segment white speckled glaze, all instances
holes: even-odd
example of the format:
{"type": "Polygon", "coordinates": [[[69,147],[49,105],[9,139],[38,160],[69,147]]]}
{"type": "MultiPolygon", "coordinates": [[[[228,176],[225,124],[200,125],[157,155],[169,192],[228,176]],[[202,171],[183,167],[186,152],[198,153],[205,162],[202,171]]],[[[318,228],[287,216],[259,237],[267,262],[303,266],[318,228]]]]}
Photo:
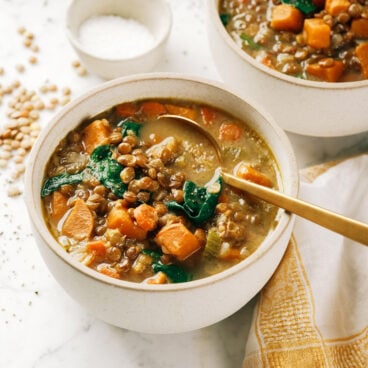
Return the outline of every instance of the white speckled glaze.
{"type": "Polygon", "coordinates": [[[106,0],[102,1],[98,0],[72,0],[68,8],[66,16],[66,23],[67,35],[69,40],[88,71],[107,79],[111,79],[137,73],[147,72],[152,70],[163,57],[170,32],[172,24],[172,17],[170,8],[165,0],[136,0],[132,1],[128,0],[106,0]],[[134,19],[147,27],[154,37],[154,42],[152,47],[145,52],[130,58],[112,60],[100,58],[87,52],[78,39],[78,31],[81,24],[89,18],[98,15],[118,15],[124,18],[134,19]]]}
{"type": "Polygon", "coordinates": [[[180,284],[154,285],[128,282],[107,277],[87,267],[72,259],[50,234],[43,218],[40,191],[46,164],[49,157],[61,139],[84,119],[92,116],[120,102],[144,98],[182,98],[207,103],[232,112],[237,117],[244,120],[264,137],[272,150],[279,164],[281,175],[280,186],[285,193],[296,197],[298,189],[298,176],[294,154],[285,133],[274,123],[272,119],[253,103],[245,101],[230,91],[222,84],[208,81],[197,77],[186,77],[172,74],[156,73],[117,79],[100,85],[71,103],[60,112],[43,130],[32,151],[26,175],[26,203],[35,236],[41,253],[48,267],[62,287],[78,302],[97,317],[113,325],[145,333],[175,333],[193,330],[210,325],[225,318],[240,309],[259,291],[272,274],[280,261],[291,235],[295,217],[280,210],[278,214],[278,224],[255,253],[239,264],[223,272],[207,278],[180,284]]]}
{"type": "Polygon", "coordinates": [[[291,132],[310,136],[329,137],[350,135],[368,130],[368,105],[366,101],[368,96],[368,80],[355,82],[341,83],[332,83],[303,80],[283,74],[265,66],[255,60],[238,46],[234,42],[222,24],[219,17],[218,6],[220,0],[207,0],[207,27],[209,43],[215,64],[219,73],[225,82],[232,87],[237,88],[240,94],[246,98],[251,97],[263,105],[281,127],[291,132]]]}

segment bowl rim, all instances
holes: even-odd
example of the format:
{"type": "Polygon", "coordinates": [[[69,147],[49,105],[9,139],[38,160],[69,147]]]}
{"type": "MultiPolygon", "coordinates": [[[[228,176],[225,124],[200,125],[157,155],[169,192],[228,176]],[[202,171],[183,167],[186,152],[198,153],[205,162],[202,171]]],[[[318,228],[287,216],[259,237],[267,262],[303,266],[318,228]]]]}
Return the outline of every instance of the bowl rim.
{"type": "Polygon", "coordinates": [[[276,244],[278,239],[283,236],[285,230],[294,223],[295,215],[279,209],[277,214],[278,220],[274,230],[270,231],[265,239],[253,254],[242,261],[219,273],[203,278],[182,283],[173,283],[161,285],[152,285],[145,283],[137,283],[129,281],[115,279],[102,274],[84,265],[69,255],[53,237],[48,229],[42,213],[36,212],[37,204],[41,201],[41,197],[35,198],[32,193],[40,193],[40,188],[34,191],[35,182],[34,177],[37,165],[42,164],[42,160],[36,160],[38,152],[48,138],[48,133],[57,125],[61,118],[86,100],[100,93],[126,83],[153,80],[182,80],[189,83],[193,82],[207,85],[212,88],[216,88],[244,101],[264,117],[276,134],[288,156],[288,164],[291,168],[292,178],[290,185],[293,195],[297,195],[299,187],[299,176],[294,152],[286,133],[278,126],[270,115],[254,102],[240,96],[221,82],[214,81],[203,77],[162,72],[155,73],[146,73],[117,78],[97,85],[78,97],[60,110],[42,130],[31,151],[28,163],[29,162],[34,164],[27,167],[25,175],[25,202],[33,229],[46,245],[58,258],[78,272],[97,281],[111,286],[138,292],[177,292],[190,289],[194,289],[214,284],[228,278],[249,267],[273,248],[276,244]]]}
{"type": "MultiPolygon", "coordinates": [[[[93,53],[86,49],[84,45],[80,42],[77,34],[73,32],[71,27],[70,22],[71,15],[73,11],[73,7],[78,0],[71,0],[67,7],[65,19],[66,30],[66,34],[69,41],[73,46],[77,50],[79,50],[90,57],[100,61],[101,62],[108,62],[111,64],[117,64],[123,62],[135,61],[139,59],[147,57],[151,53],[162,46],[166,42],[169,37],[172,27],[173,21],[171,8],[166,0],[162,0],[156,1],[156,5],[165,10],[167,14],[165,25],[165,30],[159,38],[148,48],[135,55],[129,57],[119,58],[113,58],[103,57],[93,53]]],[[[78,23],[78,28],[79,28],[82,23],[78,23]]],[[[146,26],[145,24],[142,25],[146,26]]]]}
{"type": "Polygon", "coordinates": [[[207,0],[207,5],[210,21],[212,21],[216,30],[220,35],[226,44],[236,53],[239,58],[248,63],[254,68],[274,78],[290,84],[311,88],[325,90],[339,90],[365,88],[368,86],[368,79],[364,80],[347,82],[327,82],[315,81],[297,78],[272,69],[262,64],[240,48],[234,41],[228,33],[222,23],[219,16],[218,5],[221,0],[207,0]]]}

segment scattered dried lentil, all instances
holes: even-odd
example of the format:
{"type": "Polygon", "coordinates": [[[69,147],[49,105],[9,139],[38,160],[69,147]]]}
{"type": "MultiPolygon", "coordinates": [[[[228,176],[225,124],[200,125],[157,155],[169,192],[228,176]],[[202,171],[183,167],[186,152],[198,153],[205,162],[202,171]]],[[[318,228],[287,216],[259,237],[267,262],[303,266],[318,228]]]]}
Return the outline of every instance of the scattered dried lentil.
{"type": "Polygon", "coordinates": [[[73,60],[72,62],[72,66],[75,68],[79,67],[81,65],[79,60],[73,60]]]}
{"type": "Polygon", "coordinates": [[[42,85],[39,87],[39,91],[43,94],[48,92],[48,87],[46,85],[42,85]]]}
{"type": "Polygon", "coordinates": [[[25,69],[24,65],[20,64],[16,64],[15,69],[16,67],[16,69],[19,73],[23,73],[25,70],[25,69]]]}
{"type": "Polygon", "coordinates": [[[48,91],[51,92],[55,92],[59,89],[58,88],[56,84],[50,84],[48,87],[48,91]]]}
{"type": "Polygon", "coordinates": [[[20,81],[18,80],[14,80],[11,85],[12,88],[15,89],[19,88],[20,86],[20,81]]]}
{"type": "Polygon", "coordinates": [[[62,90],[62,94],[66,96],[69,96],[71,93],[71,91],[69,87],[63,87],[62,90]]]}
{"type": "Polygon", "coordinates": [[[16,186],[14,185],[10,185],[12,186],[9,186],[7,193],[9,197],[15,197],[21,194],[22,193],[20,189],[16,186]]]}
{"type": "Polygon", "coordinates": [[[31,47],[32,43],[33,42],[29,39],[25,39],[24,41],[23,39],[23,45],[28,48],[31,47]]]}
{"type": "MultiPolygon", "coordinates": [[[[4,98],[8,99],[5,115],[9,120],[4,122],[0,128],[0,169],[6,170],[11,169],[8,180],[9,186],[7,191],[8,197],[14,197],[22,194],[22,192],[17,186],[15,182],[24,174],[26,157],[40,133],[41,127],[39,123],[41,111],[45,110],[45,103],[42,99],[40,94],[56,93],[59,89],[57,85],[48,81],[39,87],[39,94],[34,90],[24,87],[21,80],[16,80],[5,86],[0,84],[0,105],[4,98]]],[[[55,95],[49,99],[49,103],[47,107],[54,110],[58,104],[65,104],[71,100],[71,91],[69,87],[63,87],[60,93],[60,99],[55,95]]],[[[35,52],[39,52],[39,47],[34,43],[35,39],[35,35],[24,27],[19,27],[18,32],[23,38],[23,45],[35,52]]],[[[21,74],[25,71],[24,65],[19,63],[15,65],[15,69],[21,74]]],[[[37,64],[38,59],[36,56],[32,55],[27,59],[31,65],[37,64]]],[[[4,68],[0,66],[0,75],[4,75],[4,68]]]]}
{"type": "Polygon", "coordinates": [[[57,105],[59,102],[58,98],[54,97],[52,97],[49,101],[49,103],[53,105],[57,105]]]}
{"type": "Polygon", "coordinates": [[[85,68],[86,67],[80,66],[77,69],[76,67],[76,71],[79,76],[84,76],[88,73],[87,72],[85,68]]]}
{"type": "Polygon", "coordinates": [[[28,39],[33,40],[34,38],[34,34],[26,30],[23,34],[23,36],[27,38],[28,39]]]}
{"type": "Polygon", "coordinates": [[[70,97],[64,97],[60,99],[60,105],[64,106],[65,105],[70,102],[70,97]]]}
{"type": "Polygon", "coordinates": [[[21,26],[20,26],[17,31],[19,31],[17,32],[21,35],[23,35],[26,31],[25,27],[21,26]]]}
{"type": "Polygon", "coordinates": [[[31,55],[28,60],[30,64],[36,64],[37,62],[37,58],[35,56],[31,55]]]}

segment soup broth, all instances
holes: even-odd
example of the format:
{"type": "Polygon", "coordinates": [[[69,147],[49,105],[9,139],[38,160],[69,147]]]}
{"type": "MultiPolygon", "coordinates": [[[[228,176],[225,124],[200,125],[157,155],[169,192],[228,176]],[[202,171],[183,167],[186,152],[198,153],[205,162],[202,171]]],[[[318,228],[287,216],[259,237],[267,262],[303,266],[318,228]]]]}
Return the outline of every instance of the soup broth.
{"type": "Polygon", "coordinates": [[[276,222],[277,208],[225,184],[221,178],[218,159],[212,145],[194,129],[182,122],[161,116],[165,114],[178,114],[194,120],[205,127],[220,144],[223,156],[223,167],[242,178],[277,189],[278,185],[278,167],[271,151],[264,140],[244,122],[226,112],[205,104],[188,101],[155,99],[122,103],[84,122],[62,140],[48,162],[41,194],[44,205],[45,219],[53,236],[66,251],[85,265],[108,276],[129,281],[156,284],[187,281],[206,277],[222,271],[243,260],[257,249],[276,222]]]}

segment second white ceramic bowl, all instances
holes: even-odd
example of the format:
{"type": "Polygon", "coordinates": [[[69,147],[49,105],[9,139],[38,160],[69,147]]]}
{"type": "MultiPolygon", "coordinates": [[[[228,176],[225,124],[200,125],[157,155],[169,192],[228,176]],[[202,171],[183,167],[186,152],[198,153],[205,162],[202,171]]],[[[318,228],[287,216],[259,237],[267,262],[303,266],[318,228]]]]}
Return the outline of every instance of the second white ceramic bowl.
{"type": "Polygon", "coordinates": [[[47,162],[61,139],[85,119],[94,116],[119,103],[149,98],[173,98],[200,102],[212,105],[229,112],[238,118],[245,121],[265,139],[278,161],[280,172],[280,190],[292,196],[297,196],[298,178],[296,163],[293,152],[285,133],[273,122],[272,118],[253,103],[242,99],[221,84],[207,81],[196,77],[186,77],[168,74],[147,74],[128,78],[117,79],[101,85],[67,105],[44,129],[34,145],[29,161],[25,182],[27,208],[41,254],[54,277],[73,298],[97,317],[116,326],[147,333],[177,333],[201,328],[222,320],[244,306],[264,285],[274,272],[284,253],[292,232],[294,217],[282,210],[278,211],[277,224],[257,250],[245,260],[229,269],[215,275],[202,279],[179,284],[151,285],[144,283],[136,283],[113,279],[85,266],[71,257],[57,242],[48,230],[43,214],[40,192],[47,162]]]}
{"type": "Polygon", "coordinates": [[[246,98],[252,98],[262,105],[274,118],[279,125],[286,130],[295,133],[312,136],[329,137],[350,135],[368,130],[368,103],[366,102],[368,94],[368,80],[348,83],[336,83],[320,82],[304,80],[286,75],[269,68],[258,62],[239,47],[227,32],[219,17],[219,0],[207,0],[207,18],[208,38],[212,55],[218,71],[224,81],[228,84],[237,89],[240,95],[246,98]]]}

